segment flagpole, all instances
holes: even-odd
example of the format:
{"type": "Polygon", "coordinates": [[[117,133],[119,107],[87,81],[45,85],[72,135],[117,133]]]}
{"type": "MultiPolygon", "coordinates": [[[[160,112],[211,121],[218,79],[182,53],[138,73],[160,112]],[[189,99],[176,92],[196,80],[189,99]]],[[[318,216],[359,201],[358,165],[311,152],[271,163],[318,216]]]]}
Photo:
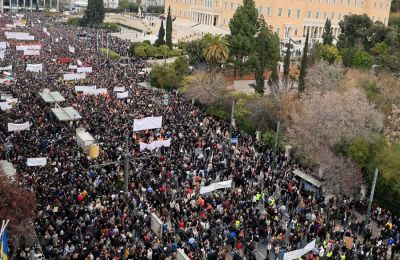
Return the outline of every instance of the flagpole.
{"type": "Polygon", "coordinates": [[[9,222],[9,221],[8,219],[5,223],[4,219],[2,222],[2,226],[0,232],[0,238],[4,237],[3,236],[4,231],[6,228],[9,222]]]}

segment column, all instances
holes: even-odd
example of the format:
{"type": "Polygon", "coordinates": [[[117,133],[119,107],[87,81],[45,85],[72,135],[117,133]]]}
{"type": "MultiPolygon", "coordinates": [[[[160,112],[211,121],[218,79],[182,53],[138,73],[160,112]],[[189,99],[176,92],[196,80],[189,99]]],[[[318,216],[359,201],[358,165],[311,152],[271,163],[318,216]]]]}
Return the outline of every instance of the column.
{"type": "Polygon", "coordinates": [[[23,0],[23,9],[27,8],[26,7],[26,0],[23,0]]]}
{"type": "MultiPolygon", "coordinates": [[[[45,10],[46,2],[46,0],[42,0],[44,1],[43,4],[43,12],[45,10]]],[[[38,1],[40,0],[36,0],[38,1]]]]}
{"type": "Polygon", "coordinates": [[[59,0],[56,0],[56,6],[58,13],[59,11],[59,0]]]}
{"type": "Polygon", "coordinates": [[[4,0],[0,0],[1,8],[1,13],[4,13],[4,0]]]}
{"type": "Polygon", "coordinates": [[[17,14],[19,10],[19,0],[17,0],[17,4],[16,2],[17,6],[17,14]]]}
{"type": "Polygon", "coordinates": [[[48,0],[50,1],[50,5],[49,9],[52,9],[52,0],[48,0]]]}
{"type": "Polygon", "coordinates": [[[31,13],[32,11],[33,5],[32,7],[33,3],[33,0],[30,0],[30,9],[31,13]]]}

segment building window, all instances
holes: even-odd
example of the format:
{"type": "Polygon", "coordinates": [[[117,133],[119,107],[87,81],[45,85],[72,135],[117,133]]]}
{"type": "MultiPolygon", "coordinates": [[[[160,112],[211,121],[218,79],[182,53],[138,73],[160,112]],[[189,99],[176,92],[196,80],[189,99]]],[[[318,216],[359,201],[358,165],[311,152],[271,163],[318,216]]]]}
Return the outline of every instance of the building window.
{"type": "Polygon", "coordinates": [[[339,13],[338,16],[338,20],[341,20],[341,13],[339,13]]]}
{"type": "Polygon", "coordinates": [[[309,11],[308,14],[308,18],[311,18],[311,11],[309,11]]]}
{"type": "Polygon", "coordinates": [[[276,28],[276,33],[279,34],[280,30],[280,28],[276,28]]]}
{"type": "Polygon", "coordinates": [[[327,0],[326,3],[329,4],[330,2],[330,0],[327,0]]]}
{"type": "Polygon", "coordinates": [[[361,1],[361,6],[364,7],[364,1],[361,1]]]}
{"type": "Polygon", "coordinates": [[[298,29],[295,29],[295,35],[296,37],[298,33],[298,29]]]}
{"type": "Polygon", "coordinates": [[[337,3],[337,0],[334,0],[334,5],[338,4],[337,3]]]}
{"type": "Polygon", "coordinates": [[[387,18],[384,18],[384,24],[388,23],[387,22],[387,18]]]}
{"type": "Polygon", "coordinates": [[[270,16],[271,10],[271,8],[270,7],[266,7],[266,16],[270,16]]]}
{"type": "Polygon", "coordinates": [[[238,3],[237,6],[238,9],[240,7],[240,3],[238,3]]]}
{"type": "Polygon", "coordinates": [[[332,11],[331,16],[331,20],[335,19],[334,18],[334,13],[332,11]]]}
{"type": "Polygon", "coordinates": [[[282,8],[278,8],[278,16],[282,16],[282,8]]]}
{"type": "Polygon", "coordinates": [[[348,0],[348,6],[352,5],[351,4],[351,0],[348,0]]]}
{"type": "Polygon", "coordinates": [[[224,2],[224,8],[226,11],[227,7],[227,2],[224,2]]]}
{"type": "Polygon", "coordinates": [[[357,0],[355,0],[355,5],[357,8],[357,0]]]}
{"type": "Polygon", "coordinates": [[[344,5],[344,0],[341,0],[341,5],[344,5]]]}
{"type": "Polygon", "coordinates": [[[324,20],[326,20],[327,16],[327,14],[328,13],[324,12],[324,18],[323,16],[324,20]]]}
{"type": "Polygon", "coordinates": [[[319,11],[317,11],[316,14],[316,19],[319,19],[319,11]]]}
{"type": "Polygon", "coordinates": [[[382,1],[380,4],[380,8],[382,8],[382,1]]]}
{"type": "Polygon", "coordinates": [[[297,9],[297,18],[300,18],[301,10],[299,9],[297,9]]]}
{"type": "Polygon", "coordinates": [[[374,2],[374,8],[376,8],[376,2],[374,2]]]}
{"type": "Polygon", "coordinates": [[[261,16],[262,14],[262,7],[259,7],[258,10],[258,16],[261,16]]]}
{"type": "Polygon", "coordinates": [[[291,9],[288,9],[288,17],[291,17],[291,9]]]}
{"type": "Polygon", "coordinates": [[[231,8],[229,9],[233,10],[234,8],[234,4],[235,3],[231,2],[231,8]]]}

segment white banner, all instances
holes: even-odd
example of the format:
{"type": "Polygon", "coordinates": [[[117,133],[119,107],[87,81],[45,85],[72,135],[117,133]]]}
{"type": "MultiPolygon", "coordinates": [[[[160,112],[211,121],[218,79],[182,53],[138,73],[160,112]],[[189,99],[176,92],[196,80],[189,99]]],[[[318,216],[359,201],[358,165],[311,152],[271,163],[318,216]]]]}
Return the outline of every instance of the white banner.
{"type": "Polygon", "coordinates": [[[20,32],[5,32],[5,35],[7,39],[25,40],[34,40],[34,36],[33,36],[28,33],[20,32]]]}
{"type": "Polygon", "coordinates": [[[150,150],[154,150],[161,147],[170,147],[171,143],[171,139],[167,139],[169,140],[155,141],[154,141],[148,144],[140,142],[140,151],[142,151],[146,149],[150,150]]]}
{"type": "Polygon", "coordinates": [[[39,56],[40,54],[40,50],[32,50],[28,49],[30,50],[24,50],[24,51],[23,55],[28,56],[39,56]]]}
{"type": "Polygon", "coordinates": [[[227,180],[229,181],[225,181],[209,184],[211,185],[200,187],[200,194],[203,194],[211,192],[219,189],[230,188],[232,185],[232,180],[227,180]]]}
{"type": "Polygon", "coordinates": [[[68,45],[68,49],[70,53],[75,53],[75,47],[69,46],[68,45]]]}
{"type": "Polygon", "coordinates": [[[283,259],[284,260],[290,260],[297,259],[315,248],[316,239],[315,241],[314,239],[313,241],[307,244],[304,248],[288,252],[284,254],[283,259]]]}
{"type": "Polygon", "coordinates": [[[64,80],[75,80],[84,79],[86,78],[86,74],[84,73],[72,73],[68,74],[64,74],[64,80]]]}
{"type": "Polygon", "coordinates": [[[12,65],[11,65],[4,67],[0,67],[0,71],[5,71],[12,70],[12,65]]]}
{"type": "Polygon", "coordinates": [[[124,92],[125,91],[125,87],[114,87],[113,91],[116,92],[124,92]]]}
{"type": "Polygon", "coordinates": [[[41,45],[19,45],[21,46],[16,46],[16,50],[18,51],[33,50],[41,50],[41,45]]]}
{"type": "Polygon", "coordinates": [[[39,72],[41,72],[43,69],[43,64],[27,64],[26,71],[39,72]]]}
{"type": "Polygon", "coordinates": [[[78,67],[77,70],[78,73],[91,73],[92,71],[92,67],[78,67]]]}
{"type": "Polygon", "coordinates": [[[43,157],[38,157],[40,158],[27,158],[27,166],[45,166],[47,163],[47,158],[43,157]]]}
{"type": "Polygon", "coordinates": [[[96,86],[95,85],[93,86],[75,86],[75,91],[78,92],[85,92],[89,90],[96,90],[96,86]]]}
{"type": "Polygon", "coordinates": [[[134,119],[134,123],[133,128],[134,131],[139,131],[143,130],[152,129],[161,128],[162,124],[162,116],[158,117],[148,117],[141,119],[134,119]]]}
{"type": "Polygon", "coordinates": [[[100,89],[88,90],[84,91],[83,95],[84,94],[89,95],[99,95],[103,94],[106,95],[107,93],[107,88],[98,88],[100,89]]]}
{"type": "Polygon", "coordinates": [[[0,50],[0,59],[3,60],[5,56],[5,50],[0,50]]]}
{"type": "Polygon", "coordinates": [[[126,92],[123,92],[117,93],[117,99],[121,99],[128,98],[129,94],[127,90],[126,92]]]}
{"type": "Polygon", "coordinates": [[[30,128],[30,123],[28,122],[24,122],[26,123],[20,124],[8,123],[8,132],[15,131],[19,131],[26,130],[30,128]]]}
{"type": "Polygon", "coordinates": [[[69,67],[68,68],[72,70],[76,70],[78,68],[77,65],[69,65],[69,67]]]}
{"type": "Polygon", "coordinates": [[[0,42],[0,49],[6,49],[7,47],[7,42],[0,42]]]}

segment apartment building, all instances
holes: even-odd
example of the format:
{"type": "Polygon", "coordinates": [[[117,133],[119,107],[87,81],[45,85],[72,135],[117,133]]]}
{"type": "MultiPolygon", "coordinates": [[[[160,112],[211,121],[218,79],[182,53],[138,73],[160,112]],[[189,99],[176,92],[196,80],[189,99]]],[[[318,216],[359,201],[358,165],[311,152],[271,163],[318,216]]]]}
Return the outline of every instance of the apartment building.
{"type": "MultiPolygon", "coordinates": [[[[264,17],[267,23],[272,26],[274,31],[277,32],[282,40],[287,39],[300,40],[304,38],[308,28],[310,30],[312,42],[321,39],[326,18],[330,18],[332,22],[333,34],[337,37],[340,32],[338,23],[348,14],[367,14],[374,21],[380,21],[387,25],[390,11],[391,0],[255,0],[255,4],[259,15],[264,17]]],[[[243,2],[242,0],[165,0],[165,11],[170,6],[174,17],[187,19],[193,22],[212,26],[227,27],[236,10],[243,2]]]]}

